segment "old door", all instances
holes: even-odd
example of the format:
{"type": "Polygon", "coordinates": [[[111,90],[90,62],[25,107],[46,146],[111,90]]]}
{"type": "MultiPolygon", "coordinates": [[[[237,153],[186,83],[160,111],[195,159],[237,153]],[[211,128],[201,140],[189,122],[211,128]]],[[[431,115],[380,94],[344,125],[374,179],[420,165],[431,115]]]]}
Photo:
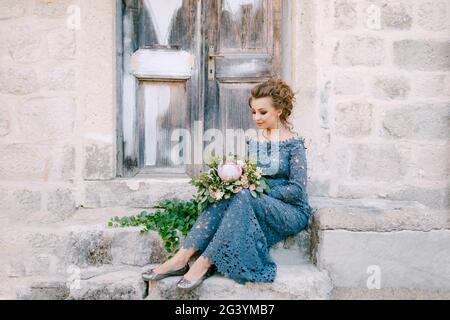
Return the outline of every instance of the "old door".
{"type": "Polygon", "coordinates": [[[205,31],[203,39],[203,50],[205,54],[206,68],[204,76],[205,100],[203,104],[204,108],[205,130],[213,128],[219,129],[223,137],[223,146],[222,155],[235,154],[243,155],[245,148],[244,132],[251,128],[257,129],[252,120],[252,114],[248,104],[248,98],[252,87],[256,84],[272,77],[279,77],[281,72],[280,50],[281,28],[281,1],[273,0],[218,0],[218,1],[204,1],[205,31]]]}
{"type": "MultiPolygon", "coordinates": [[[[118,0],[118,15],[119,63],[118,73],[119,85],[118,142],[118,176],[129,177],[138,174],[187,174],[192,177],[204,168],[202,153],[208,143],[208,129],[217,129],[224,134],[224,146],[230,143],[235,137],[227,137],[226,129],[242,129],[255,128],[247,102],[250,89],[253,85],[274,76],[279,76],[281,71],[280,53],[281,0],[118,0]],[[175,148],[181,144],[185,147],[179,150],[175,148]]],[[[231,151],[225,147],[224,152],[231,151]]]]}

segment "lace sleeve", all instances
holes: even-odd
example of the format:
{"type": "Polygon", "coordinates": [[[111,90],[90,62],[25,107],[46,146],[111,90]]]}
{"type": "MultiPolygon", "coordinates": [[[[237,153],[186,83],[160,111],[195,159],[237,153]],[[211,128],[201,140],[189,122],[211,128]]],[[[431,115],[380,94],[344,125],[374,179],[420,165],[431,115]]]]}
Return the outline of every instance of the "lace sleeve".
{"type": "Polygon", "coordinates": [[[286,202],[296,204],[306,200],[307,190],[307,165],[305,148],[302,140],[298,143],[294,143],[290,151],[289,160],[289,168],[290,166],[289,179],[287,185],[276,186],[272,188],[268,195],[286,202]]]}

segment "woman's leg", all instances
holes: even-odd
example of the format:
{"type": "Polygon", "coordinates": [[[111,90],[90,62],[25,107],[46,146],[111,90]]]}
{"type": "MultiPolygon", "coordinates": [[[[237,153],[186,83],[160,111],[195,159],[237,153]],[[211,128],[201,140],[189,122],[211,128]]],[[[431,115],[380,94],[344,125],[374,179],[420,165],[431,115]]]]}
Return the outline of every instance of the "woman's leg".
{"type": "Polygon", "coordinates": [[[215,265],[220,273],[237,281],[242,284],[248,281],[271,282],[274,280],[276,272],[276,265],[269,253],[269,248],[267,239],[263,229],[267,228],[265,215],[269,213],[258,204],[263,200],[254,198],[248,189],[244,189],[235,196],[224,216],[220,225],[213,238],[206,249],[202,253],[202,257],[215,265]]]}
{"type": "Polygon", "coordinates": [[[210,205],[202,212],[181,245],[181,249],[191,249],[195,250],[194,252],[198,251],[203,252],[208,245],[215,233],[220,224],[224,214],[227,209],[232,198],[221,201],[210,205]]]}
{"type": "Polygon", "coordinates": [[[206,257],[202,256],[200,256],[194,263],[190,268],[188,272],[184,275],[184,278],[190,281],[194,282],[199,279],[202,275],[206,273],[212,264],[206,257]]]}
{"type": "Polygon", "coordinates": [[[171,258],[156,268],[155,267],[154,272],[159,273],[164,273],[181,269],[181,268],[187,264],[191,256],[195,253],[195,249],[192,248],[188,249],[184,249],[182,248],[171,258]]]}
{"type": "MultiPolygon", "coordinates": [[[[171,258],[153,270],[157,273],[165,273],[171,271],[177,270],[186,265],[193,254],[198,251],[202,252],[206,247],[217,229],[227,205],[227,200],[223,200],[219,202],[208,206],[202,213],[187,236],[182,243],[178,252],[171,258]]],[[[198,263],[193,265],[194,271],[198,269],[199,267],[208,269],[209,267],[207,261],[201,259],[198,263]]]]}
{"type": "Polygon", "coordinates": [[[221,211],[219,223],[213,225],[215,226],[214,233],[209,237],[205,247],[202,247],[202,254],[195,262],[184,276],[187,280],[195,282],[204,274],[213,263],[212,257],[215,257],[215,250],[219,247],[225,246],[228,244],[223,240],[233,241],[233,239],[238,240],[239,236],[235,233],[244,234],[249,230],[249,221],[246,219],[250,212],[253,212],[251,204],[253,199],[248,190],[244,188],[244,190],[232,196],[226,208],[221,211]]]}

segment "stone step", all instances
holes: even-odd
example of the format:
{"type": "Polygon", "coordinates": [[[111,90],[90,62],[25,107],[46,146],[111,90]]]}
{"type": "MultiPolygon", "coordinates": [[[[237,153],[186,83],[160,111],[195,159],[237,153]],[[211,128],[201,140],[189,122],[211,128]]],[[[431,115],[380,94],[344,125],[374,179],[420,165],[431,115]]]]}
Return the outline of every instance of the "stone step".
{"type": "Polygon", "coordinates": [[[106,266],[95,268],[88,268],[77,270],[68,277],[27,277],[16,279],[15,289],[16,291],[15,298],[23,300],[155,300],[165,299],[208,300],[222,299],[227,300],[234,299],[238,300],[289,299],[329,299],[331,294],[332,286],[329,278],[325,272],[321,272],[310,263],[306,263],[299,265],[284,265],[278,266],[276,280],[272,283],[249,283],[242,285],[217,273],[203,282],[201,286],[187,293],[176,288],[176,283],[181,277],[171,277],[155,282],[145,283],[141,278],[141,273],[146,270],[155,266],[154,264],[143,267],[118,266],[106,266]]]}
{"type": "Polygon", "coordinates": [[[17,279],[15,285],[16,299],[25,300],[143,300],[147,295],[147,284],[141,279],[142,267],[122,266],[105,266],[99,267],[94,267],[79,269],[75,268],[71,270],[71,274],[66,277],[60,276],[43,276],[25,277],[17,279]]]}
{"type": "MultiPolygon", "coordinates": [[[[102,209],[90,209],[80,210],[78,214],[70,219],[60,223],[37,225],[23,225],[9,226],[0,231],[0,257],[3,262],[0,266],[0,272],[11,277],[18,277],[65,274],[70,266],[76,266],[81,268],[94,267],[99,267],[103,265],[114,265],[143,266],[153,263],[160,263],[165,261],[168,257],[159,234],[153,231],[143,235],[139,234],[140,227],[117,228],[106,227],[110,217],[136,214],[141,211],[127,208],[104,208],[102,209]]],[[[280,264],[299,264],[309,260],[309,250],[310,244],[309,231],[304,231],[295,236],[285,239],[271,248],[271,254],[276,262],[280,264]]]]}
{"type": "Polygon", "coordinates": [[[225,277],[221,274],[216,274],[206,280],[198,287],[188,292],[184,292],[176,287],[176,283],[181,277],[171,277],[158,281],[149,283],[147,300],[214,300],[218,299],[229,300],[276,300],[283,299],[314,300],[329,299],[332,291],[332,284],[326,272],[320,271],[311,263],[303,263],[299,265],[277,265],[277,277],[273,283],[247,283],[244,285],[238,283],[231,279],[225,277]]]}

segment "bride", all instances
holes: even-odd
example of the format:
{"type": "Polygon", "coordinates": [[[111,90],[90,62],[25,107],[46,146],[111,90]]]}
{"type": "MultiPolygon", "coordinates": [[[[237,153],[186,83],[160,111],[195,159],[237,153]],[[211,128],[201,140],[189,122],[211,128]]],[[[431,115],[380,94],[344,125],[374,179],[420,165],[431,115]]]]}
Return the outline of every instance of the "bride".
{"type": "Polygon", "coordinates": [[[178,288],[188,290],[195,288],[216,271],[242,284],[249,282],[274,282],[277,268],[269,253],[270,247],[278,242],[303,230],[308,226],[312,212],[307,195],[307,166],[304,139],[294,133],[288,119],[291,114],[295,98],[292,90],[283,80],[272,79],[254,87],[248,100],[255,124],[263,131],[263,139],[247,141],[249,152],[253,152],[257,155],[261,148],[275,145],[278,149],[278,171],[264,176],[272,189],[269,193],[255,199],[246,188],[227,199],[223,199],[217,203],[211,204],[203,211],[182,243],[180,249],[173,257],[157,267],[143,273],[142,278],[147,281],[156,281],[171,276],[183,276],[177,283],[178,288]],[[202,253],[191,267],[188,262],[195,252],[202,253]]]}

